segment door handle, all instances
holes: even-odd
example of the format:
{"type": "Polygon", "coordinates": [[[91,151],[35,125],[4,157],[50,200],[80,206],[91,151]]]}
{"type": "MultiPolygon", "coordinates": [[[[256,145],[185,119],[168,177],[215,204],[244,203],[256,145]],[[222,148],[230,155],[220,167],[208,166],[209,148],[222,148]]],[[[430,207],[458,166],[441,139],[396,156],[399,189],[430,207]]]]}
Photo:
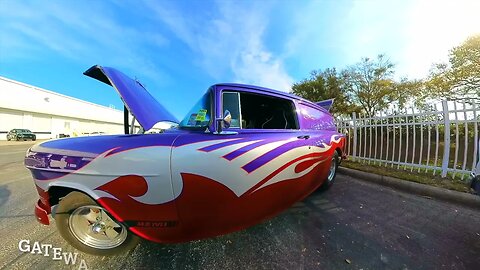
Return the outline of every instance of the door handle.
{"type": "Polygon", "coordinates": [[[303,135],[296,137],[299,139],[305,139],[306,140],[310,138],[310,135],[303,135]]]}

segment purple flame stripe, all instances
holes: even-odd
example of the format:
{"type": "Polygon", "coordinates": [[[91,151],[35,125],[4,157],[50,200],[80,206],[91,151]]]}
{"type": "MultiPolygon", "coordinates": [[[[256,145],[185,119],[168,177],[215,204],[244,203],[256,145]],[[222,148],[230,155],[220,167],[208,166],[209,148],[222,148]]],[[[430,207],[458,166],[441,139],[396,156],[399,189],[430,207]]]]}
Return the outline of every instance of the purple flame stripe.
{"type": "Polygon", "coordinates": [[[70,173],[68,172],[59,172],[49,171],[39,170],[33,169],[35,170],[31,170],[32,175],[34,179],[39,180],[50,180],[58,178],[66,175],[70,173]]]}
{"type": "MultiPolygon", "coordinates": [[[[271,160],[292,149],[304,146],[307,146],[304,144],[300,144],[299,141],[291,141],[280,146],[264,154],[248,163],[242,167],[246,172],[250,173],[263,166],[267,163],[271,161],[271,160]]],[[[331,145],[332,141],[328,137],[328,145],[331,145]]],[[[325,146],[324,145],[320,145],[320,147],[324,148],[325,146]]]]}
{"type": "Polygon", "coordinates": [[[253,139],[238,138],[240,139],[235,139],[230,141],[219,143],[212,145],[211,145],[198,149],[200,151],[206,152],[210,152],[221,148],[237,144],[250,141],[253,139]]]}
{"type": "Polygon", "coordinates": [[[235,150],[223,156],[223,158],[224,158],[230,161],[240,156],[245,153],[250,151],[258,147],[274,141],[277,141],[275,140],[262,140],[245,146],[235,150]]]}
{"type": "Polygon", "coordinates": [[[299,147],[304,146],[303,144],[299,144],[299,142],[297,141],[293,141],[284,144],[264,154],[248,163],[242,167],[246,172],[250,173],[261,167],[272,160],[273,159],[290,150],[299,147]]]}
{"type": "MultiPolygon", "coordinates": [[[[171,134],[155,134],[141,135],[137,134],[127,135],[108,135],[89,137],[84,137],[68,138],[57,140],[47,141],[41,144],[42,148],[47,148],[67,150],[100,154],[110,149],[118,148],[110,154],[140,147],[155,146],[171,146],[173,142],[178,136],[180,134],[171,134]]],[[[35,151],[35,147],[31,149],[35,151]]]]}

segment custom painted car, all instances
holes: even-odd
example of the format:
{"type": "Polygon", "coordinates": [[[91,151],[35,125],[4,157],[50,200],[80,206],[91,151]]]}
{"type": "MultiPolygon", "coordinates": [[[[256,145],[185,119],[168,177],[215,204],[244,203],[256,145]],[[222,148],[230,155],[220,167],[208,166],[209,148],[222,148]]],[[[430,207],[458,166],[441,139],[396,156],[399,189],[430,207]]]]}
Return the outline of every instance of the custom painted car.
{"type": "Polygon", "coordinates": [[[345,137],[336,131],[334,120],[326,108],[332,102],[315,103],[290,94],[256,86],[237,84],[217,84],[210,87],[180,122],[149,94],[142,84],[113,68],[94,66],[83,74],[112,86],[120,95],[124,103],[124,129],[127,134],[55,139],[31,146],[26,155],[25,164],[31,172],[40,197],[34,210],[39,223],[50,224],[49,215],[53,216],[59,232],[72,246],[84,252],[99,255],[115,254],[133,248],[141,238],[161,243],[175,243],[216,236],[243,229],[274,216],[307,196],[318,188],[327,189],[333,184],[338,166],[342,158],[345,137]],[[168,129],[161,133],[147,133],[154,125],[163,121],[179,123],[176,127],[168,129]],[[132,135],[136,120],[142,131],[132,135]]]}

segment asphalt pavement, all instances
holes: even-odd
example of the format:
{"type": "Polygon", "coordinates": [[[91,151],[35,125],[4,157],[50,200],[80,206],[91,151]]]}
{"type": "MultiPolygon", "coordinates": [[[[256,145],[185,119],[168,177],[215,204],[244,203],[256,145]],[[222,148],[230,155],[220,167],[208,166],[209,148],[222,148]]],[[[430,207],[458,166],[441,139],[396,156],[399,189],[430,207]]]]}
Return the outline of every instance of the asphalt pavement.
{"type": "Polygon", "coordinates": [[[35,242],[50,244],[66,253],[77,251],[69,246],[58,234],[54,225],[45,226],[38,223],[33,214],[34,204],[38,197],[29,172],[23,165],[23,157],[26,150],[32,143],[0,145],[0,240],[0,269],[77,269],[81,266],[86,266],[90,269],[480,269],[480,211],[474,209],[397,191],[387,187],[361,181],[348,176],[339,175],[333,187],[326,192],[316,192],[273,219],[245,230],[216,238],[180,244],[159,244],[143,242],[129,253],[113,257],[101,257],[78,253],[76,265],[66,265],[63,260],[54,260],[51,253],[47,256],[19,251],[20,240],[29,240],[32,247],[35,242]]]}

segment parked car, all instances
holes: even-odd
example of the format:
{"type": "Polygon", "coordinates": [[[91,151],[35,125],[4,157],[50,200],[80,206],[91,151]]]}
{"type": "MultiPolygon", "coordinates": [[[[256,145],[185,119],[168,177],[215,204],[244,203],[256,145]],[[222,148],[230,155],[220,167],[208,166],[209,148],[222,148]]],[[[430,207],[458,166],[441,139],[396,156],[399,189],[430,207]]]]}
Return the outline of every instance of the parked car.
{"type": "Polygon", "coordinates": [[[70,135],[68,134],[61,133],[57,135],[56,134],[56,138],[63,138],[70,137],[70,135]]]}
{"type": "MultiPolygon", "coordinates": [[[[307,196],[318,188],[327,189],[334,183],[336,172],[344,152],[345,136],[336,131],[333,118],[328,111],[315,103],[290,94],[256,86],[229,83],[212,85],[176,127],[154,134],[133,134],[70,138],[48,141],[31,147],[26,154],[25,165],[31,172],[40,197],[34,210],[39,222],[49,225],[49,213],[54,217],[58,231],[74,247],[84,252],[99,255],[111,255],[131,249],[137,244],[140,238],[161,243],[175,243],[216,236],[243,229],[276,215],[307,196]]],[[[159,121],[179,122],[140,84],[114,68],[95,66],[83,73],[114,87],[121,96],[127,110],[131,112],[143,130],[149,130],[159,121]]],[[[125,132],[129,130],[128,117],[125,117],[125,132]]]]}
{"type": "Polygon", "coordinates": [[[93,132],[87,135],[88,136],[95,136],[102,135],[106,135],[106,133],[104,132],[93,132]]]}
{"type": "Polygon", "coordinates": [[[22,140],[27,141],[25,140],[30,140],[35,141],[36,139],[36,135],[29,130],[27,129],[11,129],[7,134],[7,141],[14,140],[18,141],[22,140]]]}

